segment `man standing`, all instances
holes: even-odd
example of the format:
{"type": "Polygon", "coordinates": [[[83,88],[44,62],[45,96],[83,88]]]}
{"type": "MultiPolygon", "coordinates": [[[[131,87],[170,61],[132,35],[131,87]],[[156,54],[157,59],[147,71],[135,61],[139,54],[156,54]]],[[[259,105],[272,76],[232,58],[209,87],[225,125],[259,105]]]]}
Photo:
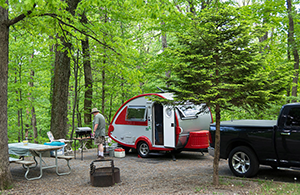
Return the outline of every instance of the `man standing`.
{"type": "Polygon", "coordinates": [[[99,113],[98,109],[97,108],[93,108],[91,114],[95,115],[94,116],[93,125],[93,131],[94,141],[95,145],[98,145],[98,152],[97,157],[98,155],[98,160],[104,159],[103,148],[103,144],[105,144],[105,119],[103,115],[99,113]]]}

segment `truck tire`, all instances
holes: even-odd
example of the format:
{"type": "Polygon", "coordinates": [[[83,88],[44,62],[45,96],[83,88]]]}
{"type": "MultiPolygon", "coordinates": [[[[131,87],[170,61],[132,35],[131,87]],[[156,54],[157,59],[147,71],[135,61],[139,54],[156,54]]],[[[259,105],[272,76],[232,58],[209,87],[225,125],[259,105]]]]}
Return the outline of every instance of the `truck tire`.
{"type": "Polygon", "coordinates": [[[143,141],[142,141],[140,142],[139,143],[137,149],[138,153],[140,157],[144,158],[149,156],[150,151],[149,147],[147,143],[143,141]]]}
{"type": "Polygon", "coordinates": [[[239,177],[252,177],[256,175],[258,171],[259,167],[259,163],[255,154],[249,147],[243,146],[238,146],[231,151],[229,155],[228,163],[230,168],[234,175],[238,176],[239,177]]]}

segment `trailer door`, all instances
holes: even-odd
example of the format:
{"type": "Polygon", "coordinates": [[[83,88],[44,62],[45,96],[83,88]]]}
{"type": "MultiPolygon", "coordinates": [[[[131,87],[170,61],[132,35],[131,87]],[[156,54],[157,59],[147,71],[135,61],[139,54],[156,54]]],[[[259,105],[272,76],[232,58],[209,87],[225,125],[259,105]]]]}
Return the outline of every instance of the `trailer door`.
{"type": "Polygon", "coordinates": [[[163,122],[164,142],[164,146],[167,147],[175,148],[175,117],[174,108],[170,106],[164,106],[163,112],[163,122]]]}

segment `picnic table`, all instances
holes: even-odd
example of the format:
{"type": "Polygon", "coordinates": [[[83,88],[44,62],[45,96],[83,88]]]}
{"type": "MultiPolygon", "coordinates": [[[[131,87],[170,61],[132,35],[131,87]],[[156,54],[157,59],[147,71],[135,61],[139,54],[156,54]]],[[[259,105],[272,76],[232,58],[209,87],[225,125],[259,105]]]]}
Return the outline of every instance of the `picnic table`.
{"type": "Polygon", "coordinates": [[[56,168],[56,171],[57,175],[63,175],[70,174],[71,172],[71,168],[69,164],[69,160],[73,159],[73,156],[58,156],[56,151],[60,149],[64,146],[53,146],[41,144],[30,143],[26,144],[22,143],[10,143],[12,144],[8,144],[9,152],[9,154],[19,156],[19,158],[16,158],[10,157],[9,160],[11,163],[15,163],[22,164],[22,166],[26,168],[27,170],[25,174],[25,178],[28,180],[32,180],[39,179],[43,176],[43,170],[46,169],[52,168],[56,168]],[[68,172],[60,173],[58,171],[58,159],[63,159],[67,161],[67,165],[69,169],[68,172]],[[31,168],[34,168],[39,164],[40,171],[40,175],[36,177],[28,178],[28,174],[31,168]],[[55,164],[53,165],[48,165],[44,162],[43,157],[51,157],[55,158],[55,164]],[[26,156],[33,156],[33,160],[24,160],[25,155],[26,156]],[[50,155],[50,151],[54,151],[54,156],[51,156],[47,154],[49,153],[50,155]],[[39,163],[38,162],[35,157],[39,157],[39,163]],[[34,164],[36,165],[32,166],[30,166],[34,164]]]}

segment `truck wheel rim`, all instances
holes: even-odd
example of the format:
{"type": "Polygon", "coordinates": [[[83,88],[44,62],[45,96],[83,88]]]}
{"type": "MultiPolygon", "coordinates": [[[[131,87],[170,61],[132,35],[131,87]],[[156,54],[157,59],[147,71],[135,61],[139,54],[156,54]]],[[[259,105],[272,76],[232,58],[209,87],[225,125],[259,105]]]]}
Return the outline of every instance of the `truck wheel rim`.
{"type": "Polygon", "coordinates": [[[247,154],[246,154],[243,152],[238,152],[234,154],[232,158],[232,165],[235,171],[236,171],[241,174],[243,174],[247,172],[250,168],[250,159],[247,154]]]}
{"type": "Polygon", "coordinates": [[[144,143],[143,142],[140,146],[140,153],[144,155],[147,155],[149,151],[148,145],[144,143]]]}

